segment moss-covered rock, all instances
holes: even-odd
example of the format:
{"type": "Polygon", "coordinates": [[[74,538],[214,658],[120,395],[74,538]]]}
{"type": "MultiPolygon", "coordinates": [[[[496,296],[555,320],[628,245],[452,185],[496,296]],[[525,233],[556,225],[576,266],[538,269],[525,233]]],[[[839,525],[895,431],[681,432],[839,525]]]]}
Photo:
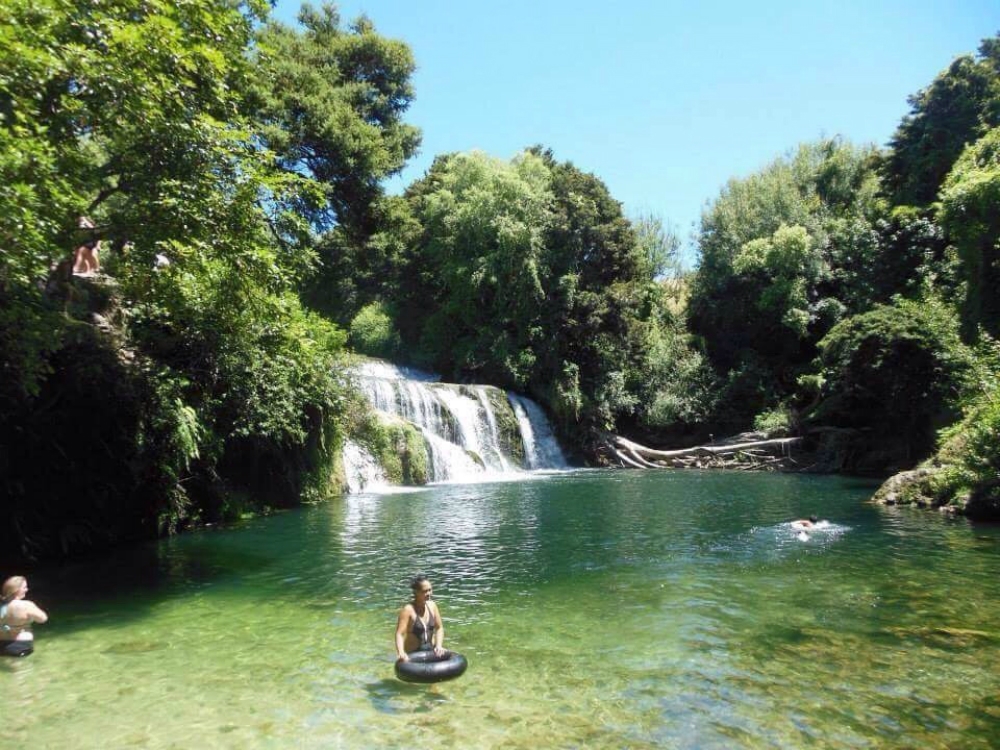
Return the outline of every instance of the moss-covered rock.
{"type": "Polygon", "coordinates": [[[417,427],[410,422],[375,412],[369,412],[358,425],[353,438],[366,447],[384,469],[387,480],[394,484],[418,486],[426,484],[430,479],[428,447],[424,438],[417,427]]]}
{"type": "MultiPolygon", "coordinates": [[[[984,391],[976,402],[967,408],[963,419],[943,432],[940,446],[936,454],[918,469],[892,478],[879,491],[875,498],[876,502],[917,505],[923,507],[938,507],[976,519],[1000,521],[1000,410],[1000,393],[993,387],[984,391]]],[[[995,382],[995,366],[981,379],[988,383],[995,382]]]]}
{"type": "Polygon", "coordinates": [[[891,506],[910,506],[921,508],[937,509],[950,514],[961,515],[978,520],[1000,520],[1000,482],[993,485],[971,485],[963,479],[961,470],[953,465],[934,466],[928,465],[891,476],[873,496],[873,503],[891,506]]]}
{"type": "Polygon", "coordinates": [[[518,420],[505,392],[501,389],[491,387],[486,389],[487,396],[496,418],[499,445],[504,454],[521,467],[525,467],[525,450],[518,420]]]}
{"type": "Polygon", "coordinates": [[[896,474],[884,482],[873,497],[873,502],[884,505],[913,505],[919,507],[936,507],[942,504],[939,495],[939,491],[936,480],[940,475],[943,469],[937,468],[923,467],[896,474]]]}

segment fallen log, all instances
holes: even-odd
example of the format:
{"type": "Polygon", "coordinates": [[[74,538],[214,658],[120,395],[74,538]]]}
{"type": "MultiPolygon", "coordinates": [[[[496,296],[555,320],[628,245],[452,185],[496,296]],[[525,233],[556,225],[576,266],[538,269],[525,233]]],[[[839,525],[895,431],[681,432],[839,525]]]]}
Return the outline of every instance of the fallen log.
{"type": "Polygon", "coordinates": [[[775,467],[785,461],[791,461],[790,454],[791,447],[801,442],[802,438],[779,438],[693,446],[688,448],[671,450],[661,450],[649,448],[615,434],[609,440],[611,452],[622,464],[636,468],[683,468],[713,466],[730,466],[734,468],[749,469],[775,467]]]}
{"type": "Polygon", "coordinates": [[[740,443],[704,445],[694,446],[689,448],[665,451],[648,448],[620,436],[614,436],[615,444],[643,457],[652,460],[691,456],[719,456],[732,454],[750,449],[779,449],[784,450],[800,442],[802,438],[797,437],[789,438],[778,438],[740,443]]]}
{"type": "Polygon", "coordinates": [[[614,455],[624,464],[629,465],[635,468],[659,468],[661,467],[644,460],[637,460],[630,457],[621,451],[613,448],[614,455]]]}

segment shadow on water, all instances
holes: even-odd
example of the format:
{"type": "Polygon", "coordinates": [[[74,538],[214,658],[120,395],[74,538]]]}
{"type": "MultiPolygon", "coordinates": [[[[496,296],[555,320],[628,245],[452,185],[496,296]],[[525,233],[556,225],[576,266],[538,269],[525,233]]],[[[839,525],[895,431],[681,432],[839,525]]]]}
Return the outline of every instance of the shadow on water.
{"type": "Polygon", "coordinates": [[[51,620],[45,627],[47,635],[68,634],[98,626],[126,623],[144,618],[152,608],[167,598],[187,595],[236,575],[245,575],[268,565],[269,557],[248,551],[219,546],[216,539],[226,528],[200,530],[184,537],[120,548],[106,556],[86,558],[56,566],[42,566],[22,573],[28,577],[32,592],[29,597],[49,613],[51,620]]]}
{"type": "Polygon", "coordinates": [[[392,715],[428,713],[441,704],[447,703],[449,699],[440,692],[440,687],[435,684],[416,684],[390,678],[386,678],[365,684],[365,690],[374,709],[380,713],[392,715]]]}

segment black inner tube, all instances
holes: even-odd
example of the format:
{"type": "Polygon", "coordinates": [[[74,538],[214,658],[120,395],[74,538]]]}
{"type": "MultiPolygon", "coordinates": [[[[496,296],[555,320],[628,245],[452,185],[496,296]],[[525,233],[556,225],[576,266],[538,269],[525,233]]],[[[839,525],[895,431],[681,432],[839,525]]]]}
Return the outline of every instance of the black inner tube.
{"type": "Polygon", "coordinates": [[[0,655],[14,657],[22,657],[30,655],[33,651],[33,641],[18,641],[0,641],[0,655]]]}
{"type": "Polygon", "coordinates": [[[468,664],[466,658],[457,652],[447,651],[440,656],[436,656],[432,651],[416,651],[408,653],[409,661],[397,661],[395,665],[395,673],[400,680],[421,683],[433,683],[457,678],[466,671],[468,664]]]}

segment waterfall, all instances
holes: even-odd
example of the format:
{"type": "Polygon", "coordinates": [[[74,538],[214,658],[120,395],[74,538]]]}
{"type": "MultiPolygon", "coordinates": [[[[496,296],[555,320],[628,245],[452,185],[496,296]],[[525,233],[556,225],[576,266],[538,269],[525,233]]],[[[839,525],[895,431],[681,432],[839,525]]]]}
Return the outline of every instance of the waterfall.
{"type": "Polygon", "coordinates": [[[387,478],[383,469],[367,449],[352,440],[347,440],[343,450],[345,470],[349,493],[354,494],[364,491],[375,491],[388,486],[387,478]]]}
{"type": "Polygon", "coordinates": [[[519,423],[524,444],[527,464],[529,469],[554,468],[566,468],[566,461],[544,414],[538,405],[529,399],[515,394],[509,394],[509,398],[519,423]]]}
{"type": "MultiPolygon", "coordinates": [[[[441,383],[435,375],[368,359],[354,371],[356,382],[373,407],[391,420],[404,420],[420,432],[427,454],[428,482],[473,482],[515,476],[529,470],[566,468],[566,463],[540,407],[523,396],[508,394],[492,386],[441,383]]],[[[367,450],[355,442],[348,442],[343,454],[350,492],[378,489],[386,485],[385,475],[367,450]]]]}

